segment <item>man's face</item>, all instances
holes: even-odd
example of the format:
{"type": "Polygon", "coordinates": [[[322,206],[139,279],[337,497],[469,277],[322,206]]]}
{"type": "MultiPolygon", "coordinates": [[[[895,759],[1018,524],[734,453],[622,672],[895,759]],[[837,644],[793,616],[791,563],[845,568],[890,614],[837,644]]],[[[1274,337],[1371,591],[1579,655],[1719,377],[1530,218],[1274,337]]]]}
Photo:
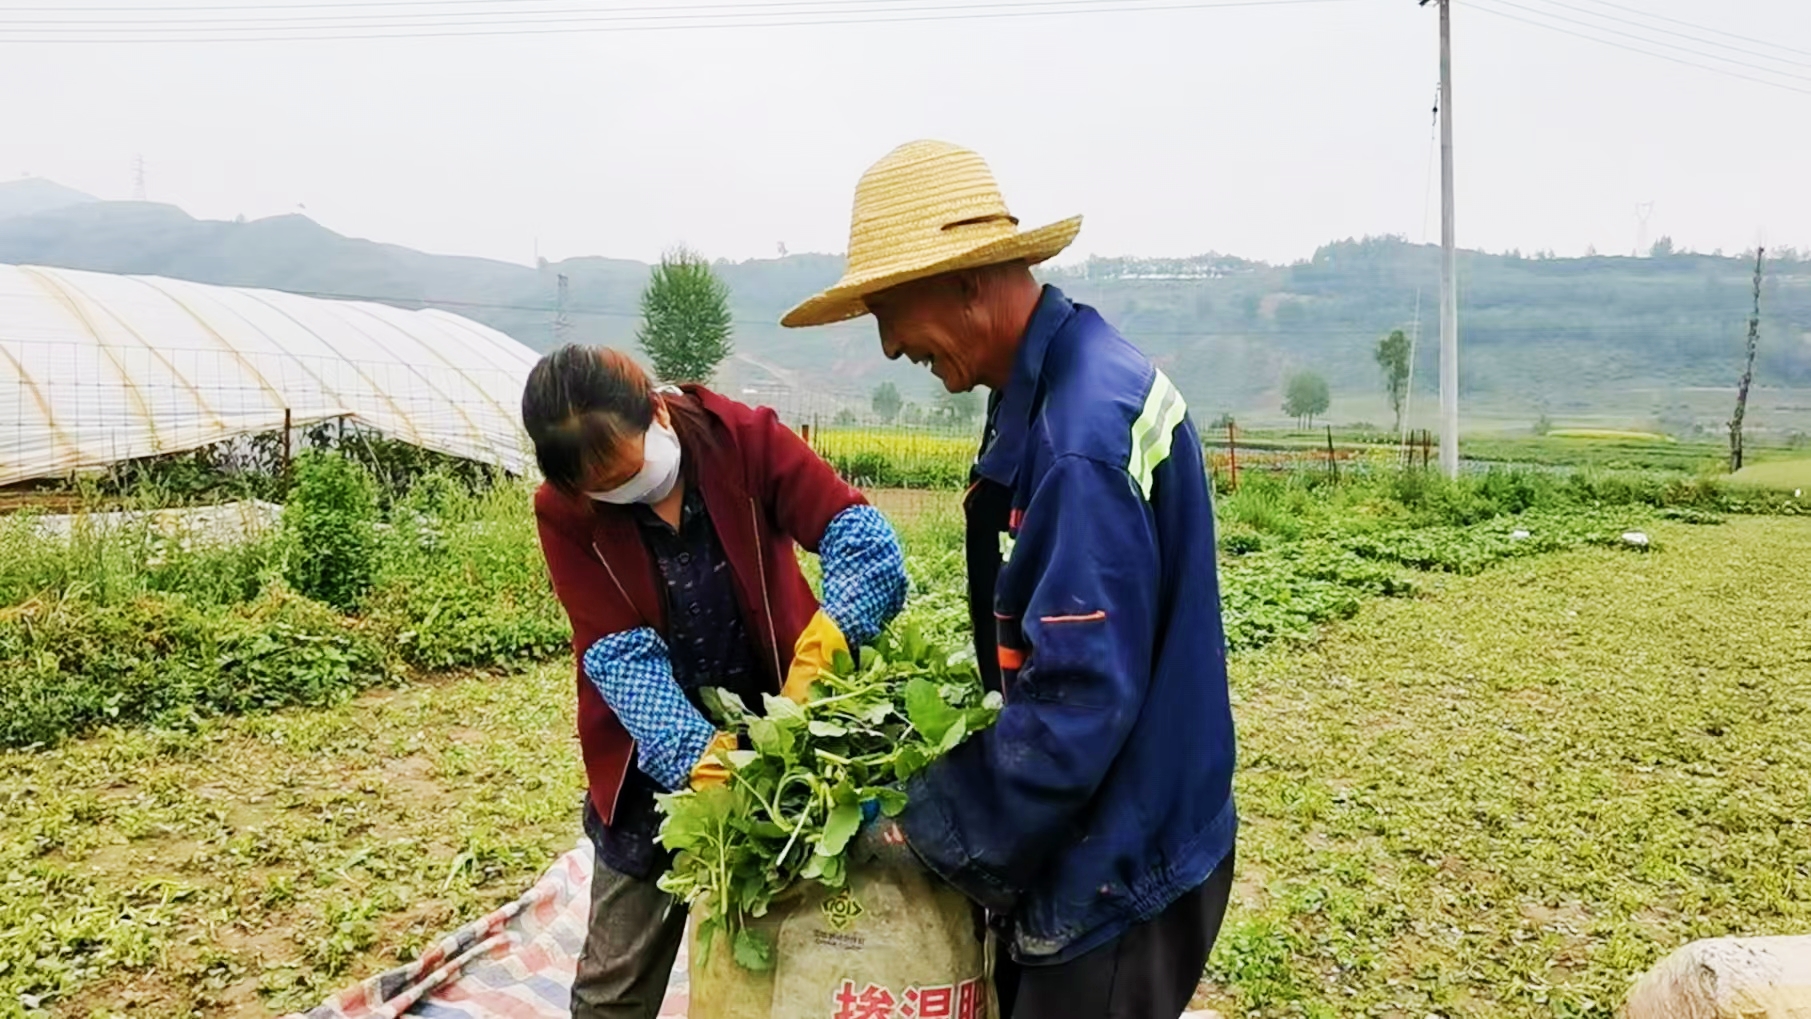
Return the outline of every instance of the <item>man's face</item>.
{"type": "Polygon", "coordinates": [[[884,353],[890,360],[904,356],[916,364],[926,365],[950,393],[967,392],[980,384],[976,364],[982,343],[972,298],[958,277],[944,276],[905,284],[867,298],[867,306],[876,319],[884,353]]]}

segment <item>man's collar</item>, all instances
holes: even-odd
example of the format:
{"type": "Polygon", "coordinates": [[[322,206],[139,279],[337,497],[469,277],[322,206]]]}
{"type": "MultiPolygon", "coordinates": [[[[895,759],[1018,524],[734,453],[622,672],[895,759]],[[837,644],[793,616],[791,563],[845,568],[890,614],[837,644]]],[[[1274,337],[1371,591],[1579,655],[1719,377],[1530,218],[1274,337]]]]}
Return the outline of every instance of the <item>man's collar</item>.
{"type": "Polygon", "coordinates": [[[1000,484],[1012,485],[1020,461],[1025,435],[1034,411],[1045,357],[1052,339],[1074,312],[1074,306],[1061,291],[1046,285],[1022,336],[1008,383],[1004,391],[994,395],[984,448],[976,466],[978,475],[1000,484]]]}

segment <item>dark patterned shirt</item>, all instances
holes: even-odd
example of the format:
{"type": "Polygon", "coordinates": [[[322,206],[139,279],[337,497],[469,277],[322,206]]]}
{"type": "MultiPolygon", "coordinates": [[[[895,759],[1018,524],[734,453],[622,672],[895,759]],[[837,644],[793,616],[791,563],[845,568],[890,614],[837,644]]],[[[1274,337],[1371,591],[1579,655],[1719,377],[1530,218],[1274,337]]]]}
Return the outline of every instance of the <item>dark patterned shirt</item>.
{"type": "MultiPolygon", "coordinates": [[[[752,710],[759,711],[763,683],[736,598],[730,567],[697,487],[687,486],[678,528],[671,527],[646,505],[633,506],[645,546],[655,560],[664,595],[668,623],[666,641],[674,678],[694,705],[702,709],[696,692],[705,687],[716,687],[740,694],[752,710]]],[[[586,828],[606,865],[621,873],[643,880],[652,878],[668,866],[668,854],[654,842],[661,818],[653,796],[662,788],[638,768],[631,768],[621,791],[613,823],[604,827],[586,800],[586,828]]]]}

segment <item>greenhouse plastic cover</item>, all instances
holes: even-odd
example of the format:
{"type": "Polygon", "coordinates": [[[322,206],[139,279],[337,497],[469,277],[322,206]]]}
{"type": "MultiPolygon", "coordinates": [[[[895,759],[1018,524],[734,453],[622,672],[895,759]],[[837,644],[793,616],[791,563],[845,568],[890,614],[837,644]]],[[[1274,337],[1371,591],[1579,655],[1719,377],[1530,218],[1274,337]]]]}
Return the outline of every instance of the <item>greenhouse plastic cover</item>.
{"type": "Polygon", "coordinates": [[[410,311],[363,301],[327,300],[265,290],[223,287],[166,279],[0,264],[0,485],[62,475],[142,457],[190,451],[242,436],[280,432],[286,421],[295,429],[345,418],[397,440],[520,473],[530,465],[529,444],[519,424],[520,393],[537,354],[512,338],[462,317],[435,310],[410,311]]]}

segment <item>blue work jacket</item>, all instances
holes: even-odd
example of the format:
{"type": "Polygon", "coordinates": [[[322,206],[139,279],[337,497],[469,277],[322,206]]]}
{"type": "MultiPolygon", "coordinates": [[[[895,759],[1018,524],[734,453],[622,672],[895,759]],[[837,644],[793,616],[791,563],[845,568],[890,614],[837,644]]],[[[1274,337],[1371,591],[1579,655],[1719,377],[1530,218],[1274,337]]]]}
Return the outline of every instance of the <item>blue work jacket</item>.
{"type": "Polygon", "coordinates": [[[1232,794],[1235,753],[1218,585],[1212,504],[1200,441],[1179,392],[1153,364],[1094,311],[1047,287],[1020,343],[1009,385],[990,400],[987,435],[966,502],[971,611],[984,678],[1006,698],[998,725],[959,747],[912,781],[900,827],[925,863],[1004,922],[1015,958],[1026,964],[1060,964],[1108,942],[1202,884],[1232,850],[1237,824],[1232,794]]]}

